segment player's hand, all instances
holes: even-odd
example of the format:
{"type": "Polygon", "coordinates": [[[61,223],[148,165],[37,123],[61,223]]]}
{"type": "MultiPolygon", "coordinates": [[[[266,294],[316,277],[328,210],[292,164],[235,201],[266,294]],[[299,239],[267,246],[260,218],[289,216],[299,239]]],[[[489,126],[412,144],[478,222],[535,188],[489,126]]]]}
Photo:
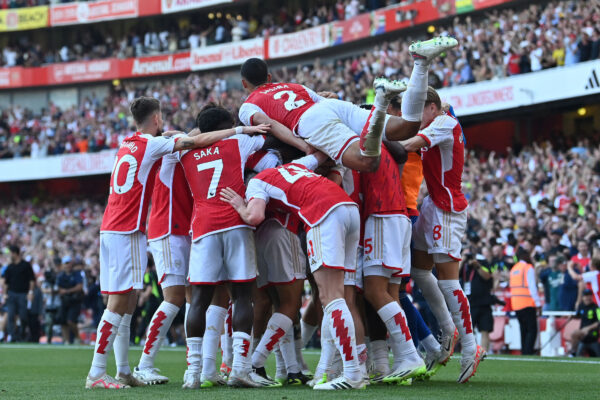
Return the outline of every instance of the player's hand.
{"type": "Polygon", "coordinates": [[[447,113],[449,112],[450,108],[450,104],[446,102],[442,102],[442,111],[443,111],[447,113]]]}
{"type": "Polygon", "coordinates": [[[244,199],[236,192],[232,188],[227,187],[227,188],[221,190],[220,195],[220,199],[225,202],[231,205],[236,211],[242,208],[245,204],[244,199]]]}
{"type": "Polygon", "coordinates": [[[332,92],[326,91],[322,91],[317,93],[319,96],[330,99],[338,99],[338,95],[332,92]]]}
{"type": "Polygon", "coordinates": [[[260,125],[252,126],[244,126],[243,129],[243,133],[246,134],[252,135],[259,134],[265,134],[269,132],[271,128],[271,124],[258,124],[260,125]]]}

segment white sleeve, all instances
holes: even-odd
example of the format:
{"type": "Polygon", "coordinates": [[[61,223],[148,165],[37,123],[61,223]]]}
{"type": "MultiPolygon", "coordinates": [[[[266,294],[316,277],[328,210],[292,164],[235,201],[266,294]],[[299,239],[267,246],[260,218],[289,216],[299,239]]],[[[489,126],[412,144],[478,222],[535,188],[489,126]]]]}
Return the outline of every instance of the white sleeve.
{"type": "Polygon", "coordinates": [[[590,271],[582,273],[582,280],[587,283],[592,283],[595,279],[597,274],[596,271],[590,271]]]}
{"type": "Polygon", "coordinates": [[[256,164],[253,169],[257,173],[262,171],[266,169],[278,167],[282,163],[276,152],[272,151],[268,151],[256,164]]]}
{"type": "Polygon", "coordinates": [[[426,140],[428,147],[433,147],[453,139],[453,131],[458,122],[454,119],[446,115],[442,115],[435,118],[433,122],[427,127],[419,131],[417,135],[426,140]]]}
{"type": "Polygon", "coordinates": [[[249,182],[246,189],[246,200],[249,201],[256,198],[261,199],[267,202],[269,201],[270,197],[265,189],[265,183],[258,179],[253,178],[249,182]]]}
{"type": "Polygon", "coordinates": [[[241,105],[238,114],[238,116],[241,123],[247,126],[252,126],[251,119],[255,113],[260,112],[267,115],[261,108],[256,105],[251,103],[246,102],[241,105]]]}
{"type": "Polygon", "coordinates": [[[175,139],[171,137],[156,136],[158,137],[152,137],[148,140],[147,149],[147,154],[153,159],[160,159],[165,155],[173,152],[173,150],[175,143],[175,139]]]}
{"type": "Polygon", "coordinates": [[[317,103],[325,99],[325,98],[317,94],[314,90],[310,89],[305,86],[302,87],[308,92],[308,93],[312,100],[316,103],[317,103]]]}
{"type": "MultiPolygon", "coordinates": [[[[170,153],[172,154],[167,155],[168,157],[172,157],[178,161],[181,161],[181,158],[190,150],[186,150],[184,151],[179,151],[170,153]]],[[[173,137],[175,141],[181,138],[184,138],[189,136],[185,134],[176,134],[178,135],[174,135],[173,137]]]]}
{"type": "Polygon", "coordinates": [[[307,168],[312,171],[313,171],[319,166],[319,162],[315,156],[311,154],[303,157],[299,159],[292,161],[291,163],[304,165],[307,168]]]}
{"type": "Polygon", "coordinates": [[[537,288],[537,285],[535,277],[535,272],[534,268],[530,268],[527,273],[527,276],[528,286],[531,296],[533,299],[536,307],[540,307],[541,303],[539,295],[537,288]]]}
{"type": "Polygon", "coordinates": [[[265,140],[264,136],[260,135],[252,136],[241,134],[239,135],[235,135],[231,138],[237,139],[242,162],[244,164],[246,163],[250,155],[256,151],[260,150],[264,146],[265,140]]]}

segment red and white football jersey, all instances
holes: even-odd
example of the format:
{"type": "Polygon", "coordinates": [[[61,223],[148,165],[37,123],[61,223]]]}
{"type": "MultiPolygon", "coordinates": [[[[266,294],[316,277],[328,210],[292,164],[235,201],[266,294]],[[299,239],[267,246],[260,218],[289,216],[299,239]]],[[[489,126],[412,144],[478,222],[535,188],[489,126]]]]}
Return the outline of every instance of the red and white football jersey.
{"type": "Polygon", "coordinates": [[[124,139],[117,153],[111,177],[109,196],[101,227],[101,232],[132,233],[138,230],[145,233],[148,208],[157,168],[159,164],[157,163],[164,155],[172,153],[175,142],[175,138],[161,137],[154,137],[148,134],[137,133],[124,139]]]}
{"type": "Polygon", "coordinates": [[[594,298],[596,305],[600,306],[600,272],[598,270],[586,272],[582,274],[582,278],[586,285],[586,288],[591,290],[593,292],[594,298]]]}
{"type": "Polygon", "coordinates": [[[265,170],[258,174],[249,182],[246,192],[246,197],[249,201],[254,198],[261,198],[281,210],[298,216],[305,224],[307,230],[318,224],[334,209],[342,204],[357,205],[350,198],[343,189],[331,181],[313,172],[312,169],[317,168],[317,159],[313,156],[307,156],[293,162],[278,167],[265,170]]]}
{"type": "Polygon", "coordinates": [[[252,125],[252,117],[256,112],[260,112],[272,119],[279,122],[287,127],[294,132],[299,120],[303,113],[323,98],[313,91],[300,84],[288,83],[268,83],[260,86],[253,91],[239,109],[239,119],[245,125],[252,125]]]}
{"type": "Polygon", "coordinates": [[[220,200],[219,192],[226,187],[230,187],[243,197],[245,190],[243,174],[246,162],[251,154],[261,148],[264,144],[264,138],[260,136],[235,135],[220,141],[208,147],[182,152],[179,156],[185,175],[193,196],[194,206],[192,221],[192,233],[194,241],[211,234],[241,227],[253,227],[245,223],[234,209],[227,203],[220,200]]]}
{"type": "MultiPolygon", "coordinates": [[[[275,220],[284,228],[295,234],[299,233],[303,226],[302,221],[297,216],[279,208],[273,203],[267,204],[265,221],[271,219],[275,220]]],[[[281,161],[277,155],[274,152],[266,150],[259,150],[250,156],[245,167],[259,173],[269,168],[275,168],[281,165],[281,161]]]]}
{"type": "Polygon", "coordinates": [[[423,163],[423,171],[429,194],[437,207],[447,212],[461,212],[467,208],[468,203],[462,191],[462,175],[464,164],[464,146],[461,126],[455,118],[450,115],[444,114],[437,117],[425,128],[419,131],[418,135],[427,141],[427,147],[420,149],[423,163]]]}
{"type": "Polygon", "coordinates": [[[156,177],[152,197],[152,207],[150,213],[148,224],[148,241],[161,239],[170,234],[177,235],[188,235],[190,230],[190,226],[193,207],[193,199],[187,182],[184,173],[182,165],[179,163],[177,155],[170,154],[163,157],[161,165],[156,177]]]}
{"type": "Polygon", "coordinates": [[[398,165],[384,145],[382,145],[380,164],[376,172],[363,172],[353,171],[353,173],[360,176],[360,188],[363,199],[363,209],[364,219],[371,215],[407,215],[406,203],[402,185],[401,177],[398,165]]]}

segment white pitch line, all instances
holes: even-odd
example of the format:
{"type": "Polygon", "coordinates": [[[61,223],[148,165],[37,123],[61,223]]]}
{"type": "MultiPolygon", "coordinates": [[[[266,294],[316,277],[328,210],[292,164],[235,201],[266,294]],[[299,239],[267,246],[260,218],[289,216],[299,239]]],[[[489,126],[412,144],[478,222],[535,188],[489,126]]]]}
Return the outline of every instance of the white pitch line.
{"type": "MultiPolygon", "coordinates": [[[[511,357],[491,355],[486,357],[485,361],[506,361],[529,362],[554,363],[581,364],[585,364],[600,365],[600,361],[588,360],[578,360],[566,358],[565,359],[547,358],[540,357],[536,358],[511,357]]],[[[93,350],[92,345],[71,345],[71,346],[36,344],[0,344],[0,352],[4,349],[42,349],[65,350],[93,350]]],[[[186,348],[182,346],[174,347],[167,347],[162,347],[160,351],[177,352],[185,352],[186,348]]],[[[310,349],[308,350],[303,350],[303,354],[314,355],[320,355],[320,351],[315,349],[310,349]]],[[[143,346],[136,346],[130,346],[130,350],[141,350],[143,346]]]]}

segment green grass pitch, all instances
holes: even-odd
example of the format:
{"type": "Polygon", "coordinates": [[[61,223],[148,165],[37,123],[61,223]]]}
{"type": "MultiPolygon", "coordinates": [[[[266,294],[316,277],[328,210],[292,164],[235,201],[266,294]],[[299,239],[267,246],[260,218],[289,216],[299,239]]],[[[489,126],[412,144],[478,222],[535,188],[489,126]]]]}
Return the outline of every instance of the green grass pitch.
{"type": "MultiPolygon", "coordinates": [[[[372,386],[360,391],[317,392],[307,387],[286,387],[274,389],[240,389],[220,388],[186,391],[181,389],[182,378],[185,367],[185,353],[183,349],[164,348],[158,356],[156,364],[172,381],[165,385],[130,389],[122,391],[84,390],[84,379],[89,368],[93,349],[89,347],[67,347],[27,345],[0,345],[0,399],[175,399],[223,399],[230,400],[277,399],[281,400],[304,399],[347,399],[368,398],[380,400],[387,399],[529,399],[600,399],[600,361],[592,359],[545,359],[533,357],[490,357],[481,363],[477,374],[468,384],[460,385],[455,382],[459,372],[458,356],[456,357],[429,382],[416,382],[411,386],[372,386]]],[[[318,360],[318,351],[306,350],[305,358],[313,369],[318,360]]],[[[136,365],[142,348],[135,348],[130,351],[131,364],[136,365]]],[[[271,355],[267,368],[270,373],[274,372],[274,359],[271,355]]],[[[114,360],[111,356],[109,360],[109,373],[115,373],[114,360]]]]}

